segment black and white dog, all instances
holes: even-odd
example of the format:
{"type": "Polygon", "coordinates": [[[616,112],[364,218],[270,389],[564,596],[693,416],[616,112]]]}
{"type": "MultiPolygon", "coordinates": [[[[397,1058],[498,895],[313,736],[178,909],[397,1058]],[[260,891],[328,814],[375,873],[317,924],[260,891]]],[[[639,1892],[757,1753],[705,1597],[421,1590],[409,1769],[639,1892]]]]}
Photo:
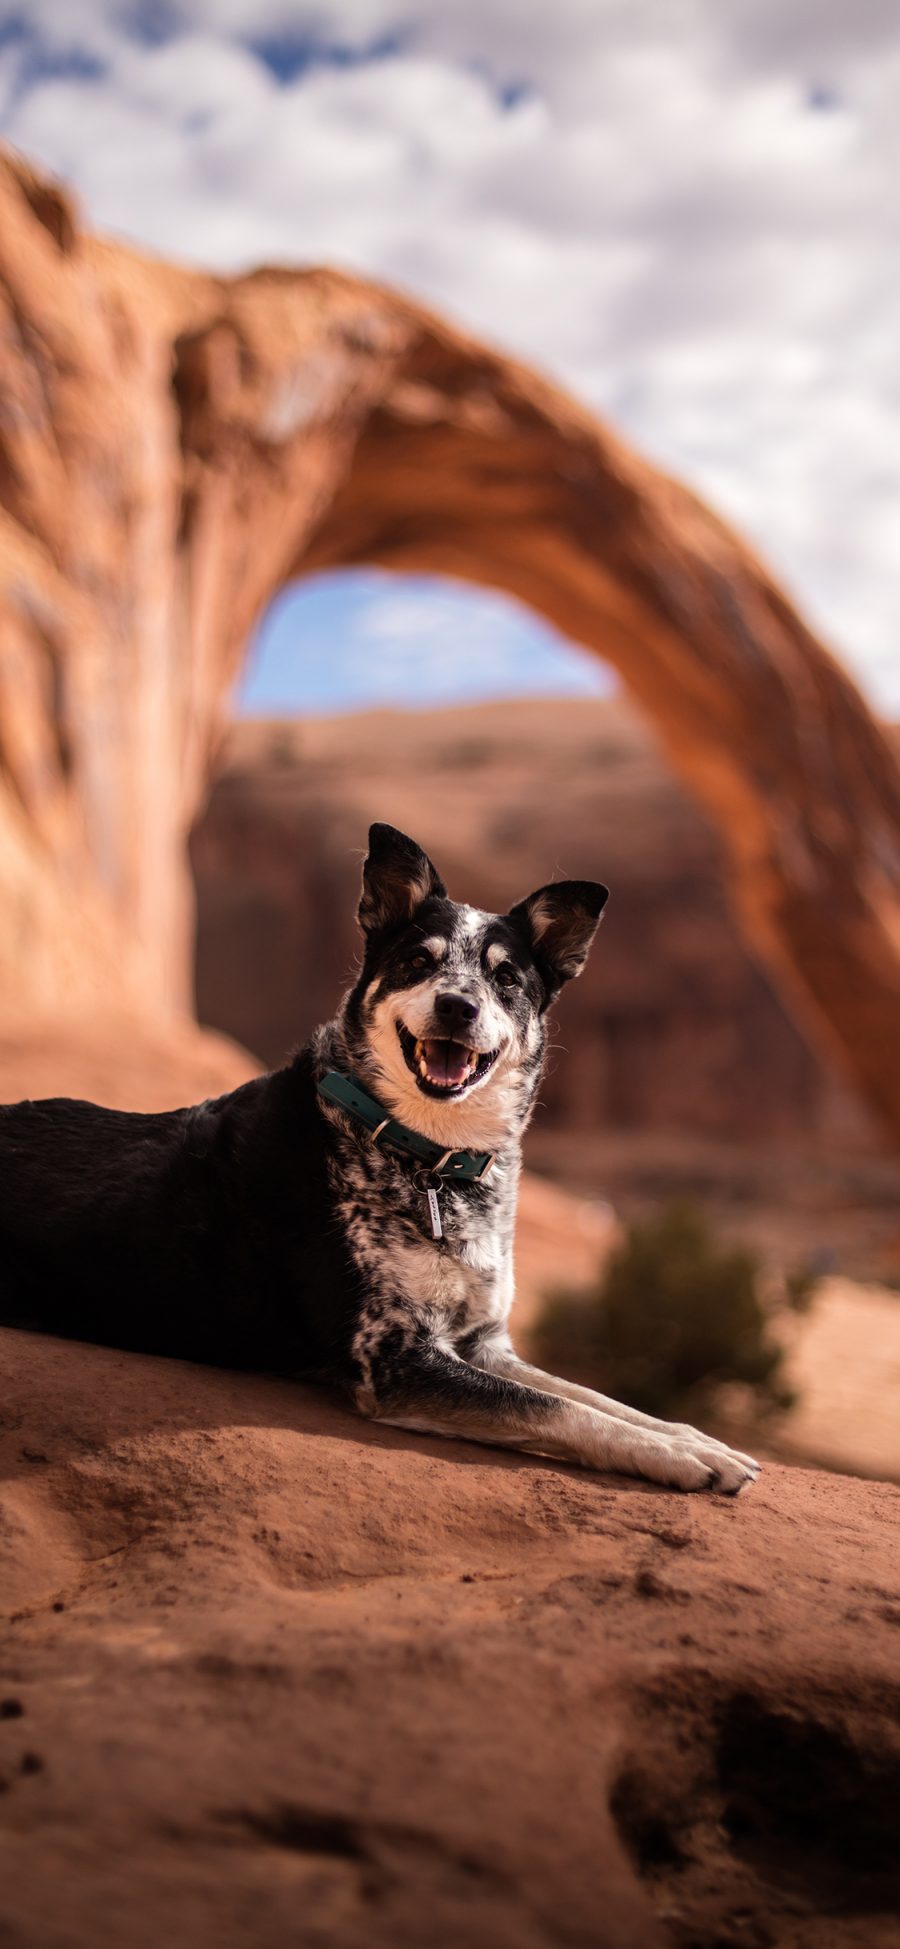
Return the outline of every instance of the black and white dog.
{"type": "Polygon", "coordinates": [[[521,1140],[541,1073],[547,1008],[565,981],[581,972],[607,896],[605,887],[582,881],[551,883],[498,917],[451,901],[432,863],[418,845],[385,824],[371,829],[359,914],[365,945],[361,972],[338,1013],[286,1067],[194,1109],[131,1115],[64,1098],[0,1108],[0,1321],[117,1346],[220,1364],[324,1377],[347,1387],[361,1412],[403,1428],[500,1444],[689,1490],[738,1491],[755,1478],[757,1463],[689,1427],[664,1423],[528,1366],[514,1353],[506,1325],[513,1296],[513,1235],[521,1140]]]}

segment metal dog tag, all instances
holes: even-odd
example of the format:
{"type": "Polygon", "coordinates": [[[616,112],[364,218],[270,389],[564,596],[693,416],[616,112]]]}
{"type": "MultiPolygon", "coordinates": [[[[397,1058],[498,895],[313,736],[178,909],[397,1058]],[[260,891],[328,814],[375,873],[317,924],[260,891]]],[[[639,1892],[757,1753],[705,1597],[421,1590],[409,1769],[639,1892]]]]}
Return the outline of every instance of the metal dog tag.
{"type": "Polygon", "coordinates": [[[436,1190],[429,1187],[426,1192],[432,1236],[434,1240],[439,1240],[443,1237],[438,1194],[436,1190]]]}

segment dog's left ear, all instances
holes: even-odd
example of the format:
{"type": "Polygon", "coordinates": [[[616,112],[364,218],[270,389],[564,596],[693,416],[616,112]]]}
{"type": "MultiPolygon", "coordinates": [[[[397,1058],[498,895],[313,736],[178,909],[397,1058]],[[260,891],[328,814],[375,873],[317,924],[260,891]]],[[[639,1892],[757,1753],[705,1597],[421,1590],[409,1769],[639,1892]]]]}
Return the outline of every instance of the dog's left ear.
{"type": "Polygon", "coordinates": [[[551,998],[565,982],[582,972],[608,896],[608,888],[598,883],[583,881],[560,881],[543,887],[510,909],[510,918],[525,923],[535,958],[549,977],[551,998]]]}
{"type": "Polygon", "coordinates": [[[426,853],[410,838],[388,824],[376,823],[371,826],[369,833],[369,851],[364,865],[362,893],[358,913],[359,922],[364,932],[371,933],[383,927],[400,924],[410,919],[422,902],[429,897],[446,897],[446,889],[426,853]]]}

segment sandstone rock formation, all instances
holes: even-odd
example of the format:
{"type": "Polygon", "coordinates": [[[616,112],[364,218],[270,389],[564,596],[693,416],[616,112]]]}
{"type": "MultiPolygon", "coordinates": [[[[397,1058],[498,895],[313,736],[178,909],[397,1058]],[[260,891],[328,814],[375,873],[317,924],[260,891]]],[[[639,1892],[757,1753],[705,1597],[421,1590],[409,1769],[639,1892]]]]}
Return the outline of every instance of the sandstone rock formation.
{"type": "Polygon", "coordinates": [[[227,695],[253,621],[283,582],[311,567],[365,561],[472,577],[514,592],[615,665],[658,729],[672,760],[723,830],[745,926],[778,981],[833,1044],[895,1134],[900,1136],[900,1066],[895,1033],[900,1005],[900,777],[884,737],[848,678],[820,646],[747,549],[688,492],[644,464],[564,394],[393,294],[334,272],[265,270],[229,282],[158,263],[84,233],[66,195],[11,156],[0,166],[0,310],[4,364],[0,462],[0,994],[29,990],[48,1006],[126,991],[148,1011],[187,1009],[190,983],[190,901],[184,837],[206,793],[227,695]]]}
{"type": "Polygon", "coordinates": [[[489,1450],[373,1429],[323,1392],[0,1332],[0,1940],[24,1949],[282,1949],[285,1942],[378,1949],[708,1949],[886,1949],[897,1941],[898,1855],[896,1488],[772,1467],[738,1504],[691,1499],[489,1450]]]}

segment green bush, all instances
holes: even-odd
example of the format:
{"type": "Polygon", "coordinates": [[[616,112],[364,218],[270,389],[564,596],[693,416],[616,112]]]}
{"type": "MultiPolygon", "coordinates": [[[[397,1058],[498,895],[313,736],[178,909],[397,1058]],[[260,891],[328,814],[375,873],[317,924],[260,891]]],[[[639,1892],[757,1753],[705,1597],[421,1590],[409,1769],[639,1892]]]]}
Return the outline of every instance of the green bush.
{"type": "Polygon", "coordinates": [[[535,1353],[542,1365],[655,1415],[685,1417],[697,1414],[722,1384],[740,1383],[751,1390],[759,1408],[787,1408],[794,1398],[778,1379],[784,1355],[771,1336],[759,1296],[759,1265],[750,1250],[717,1245],[702,1214],[687,1204],[674,1204],[654,1218],[631,1224],[594,1288],[586,1292],[558,1291],[549,1294],[534,1335],[535,1353]]]}

